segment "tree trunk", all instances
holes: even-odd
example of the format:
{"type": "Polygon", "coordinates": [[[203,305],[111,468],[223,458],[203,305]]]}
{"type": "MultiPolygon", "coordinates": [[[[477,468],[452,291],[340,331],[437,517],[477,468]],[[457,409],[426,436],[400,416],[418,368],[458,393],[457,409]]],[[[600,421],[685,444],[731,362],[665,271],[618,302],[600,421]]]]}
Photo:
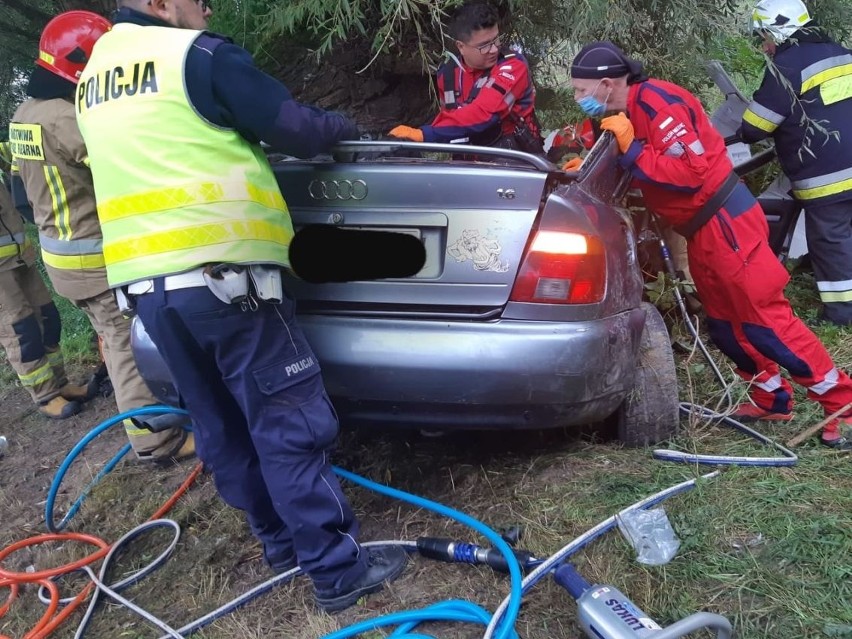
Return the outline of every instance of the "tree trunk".
{"type": "Polygon", "coordinates": [[[78,9],[91,11],[109,18],[116,9],[116,0],[57,0],[57,4],[61,7],[61,11],[65,11],[78,9]]]}
{"type": "Polygon", "coordinates": [[[430,79],[421,73],[418,60],[398,61],[393,65],[375,65],[359,73],[369,59],[363,61],[363,48],[357,47],[341,46],[318,64],[313,53],[304,48],[287,47],[272,59],[289,61],[285,64],[265,65],[267,71],[284,83],[298,101],[330,110],[342,112],[354,119],[363,131],[375,135],[384,135],[397,124],[420,126],[431,121],[437,111],[436,103],[430,92],[430,79]]]}
{"type": "MultiPolygon", "coordinates": [[[[6,34],[19,37],[25,41],[28,45],[32,42],[34,31],[28,30],[9,22],[0,23],[0,35],[6,34]]],[[[3,37],[3,46],[0,50],[1,52],[9,43],[6,37],[3,37]]],[[[19,46],[16,44],[10,49],[18,50],[19,46]]],[[[38,42],[38,36],[34,39],[38,42]]]]}
{"type": "Polygon", "coordinates": [[[30,4],[27,0],[4,0],[5,4],[10,8],[18,12],[29,21],[35,24],[40,29],[54,16],[50,13],[30,4]]]}

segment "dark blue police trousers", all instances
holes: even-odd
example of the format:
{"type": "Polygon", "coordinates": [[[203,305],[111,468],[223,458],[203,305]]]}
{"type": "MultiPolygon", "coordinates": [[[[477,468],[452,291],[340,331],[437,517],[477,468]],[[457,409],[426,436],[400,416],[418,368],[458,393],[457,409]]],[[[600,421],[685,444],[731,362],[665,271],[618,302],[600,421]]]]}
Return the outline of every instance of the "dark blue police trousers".
{"type": "Polygon", "coordinates": [[[184,406],[191,415],[198,455],[213,474],[218,491],[226,503],[245,512],[253,533],[263,543],[265,555],[272,563],[285,561],[295,551],[299,564],[319,589],[345,588],[365,572],[367,555],[357,543],[358,523],[329,464],[329,456],[338,435],[338,418],[324,388],[319,364],[294,317],[295,301],[286,297],[278,306],[261,302],[257,311],[242,310],[239,304],[224,304],[205,287],[165,291],[161,279],[156,279],[154,292],[134,297],[138,315],[168,367],[184,406]]]}

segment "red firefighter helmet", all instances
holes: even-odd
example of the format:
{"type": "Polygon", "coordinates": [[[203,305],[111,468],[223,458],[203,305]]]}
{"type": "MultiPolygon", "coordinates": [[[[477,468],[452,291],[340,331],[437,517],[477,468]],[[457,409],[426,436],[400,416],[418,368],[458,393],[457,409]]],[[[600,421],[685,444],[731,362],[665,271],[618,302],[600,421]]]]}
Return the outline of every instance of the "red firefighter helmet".
{"type": "Polygon", "coordinates": [[[81,10],[73,10],[58,15],[49,21],[42,32],[39,44],[39,57],[36,64],[64,79],[76,84],[91,55],[93,47],[98,38],[111,29],[111,24],[107,19],[95,13],[81,10]]]}

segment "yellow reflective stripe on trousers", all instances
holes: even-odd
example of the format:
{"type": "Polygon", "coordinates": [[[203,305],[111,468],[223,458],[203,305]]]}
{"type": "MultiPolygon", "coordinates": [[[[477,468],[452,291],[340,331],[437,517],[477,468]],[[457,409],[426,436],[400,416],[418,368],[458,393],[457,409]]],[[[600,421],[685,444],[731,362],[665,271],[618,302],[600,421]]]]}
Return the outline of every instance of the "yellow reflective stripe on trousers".
{"type": "Polygon", "coordinates": [[[852,302],[852,291],[847,291],[843,292],[820,292],[820,298],[823,303],[841,302],[852,302]]]}
{"type": "Polygon", "coordinates": [[[139,437],[148,436],[154,434],[149,429],[143,428],[137,428],[131,419],[126,419],[122,421],[122,424],[128,437],[139,437]]]}
{"type": "Polygon", "coordinates": [[[104,252],[106,263],[111,265],[142,256],[154,256],[158,254],[190,249],[231,242],[244,242],[248,238],[276,243],[286,246],[292,238],[292,234],[280,224],[256,220],[231,220],[224,222],[169,230],[163,233],[153,233],[128,239],[105,245],[104,252]]]}
{"type": "Polygon", "coordinates": [[[280,191],[266,191],[247,183],[221,183],[210,182],[160,189],[148,192],[118,197],[98,203],[98,214],[102,224],[131,216],[198,205],[228,201],[250,201],[269,208],[284,209],[285,205],[280,191]]]}
{"type": "Polygon", "coordinates": [[[50,165],[45,165],[44,170],[46,182],[48,186],[53,203],[54,219],[54,224],[58,231],[59,239],[65,240],[70,239],[72,235],[72,231],[70,227],[70,211],[67,200],[67,196],[60,176],[57,167],[50,165]]]}
{"type": "Polygon", "coordinates": [[[50,380],[53,376],[53,372],[51,364],[49,363],[40,367],[29,373],[18,376],[23,386],[32,387],[50,380]]]}
{"type": "Polygon", "coordinates": [[[852,279],[836,281],[817,281],[817,287],[819,291],[820,298],[824,303],[839,302],[852,302],[852,279]]]}
{"type": "Polygon", "coordinates": [[[42,249],[41,254],[44,263],[56,269],[74,270],[79,269],[93,269],[102,268],[106,265],[103,253],[96,254],[74,255],[59,255],[50,253],[42,249]]]}

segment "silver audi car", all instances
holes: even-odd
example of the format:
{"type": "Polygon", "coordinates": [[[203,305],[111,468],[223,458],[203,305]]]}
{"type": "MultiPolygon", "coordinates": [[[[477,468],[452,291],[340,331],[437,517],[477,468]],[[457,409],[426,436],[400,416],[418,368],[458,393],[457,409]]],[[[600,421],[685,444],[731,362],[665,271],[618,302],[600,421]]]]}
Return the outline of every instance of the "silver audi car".
{"type": "MultiPolygon", "coordinates": [[[[636,230],[631,215],[619,205],[627,190],[628,178],[617,166],[617,148],[609,136],[602,137],[577,172],[566,173],[540,157],[516,151],[454,145],[378,142],[347,142],[332,156],[305,161],[269,156],[297,229],[320,223],[346,229],[393,231],[418,238],[426,252],[422,268],[411,277],[312,284],[289,273],[285,285],[297,300],[299,320],[321,364],[326,386],[343,424],[365,424],[440,430],[548,428],[595,424],[610,430],[627,444],[644,445],[672,436],[678,425],[677,383],[669,336],[657,309],[643,300],[643,279],[638,261],[636,230]]],[[[135,322],[133,348],[141,373],[163,403],[178,401],[169,375],[139,321],[135,322]]],[[[329,254],[324,259],[338,261],[358,258],[329,254]]]]}

